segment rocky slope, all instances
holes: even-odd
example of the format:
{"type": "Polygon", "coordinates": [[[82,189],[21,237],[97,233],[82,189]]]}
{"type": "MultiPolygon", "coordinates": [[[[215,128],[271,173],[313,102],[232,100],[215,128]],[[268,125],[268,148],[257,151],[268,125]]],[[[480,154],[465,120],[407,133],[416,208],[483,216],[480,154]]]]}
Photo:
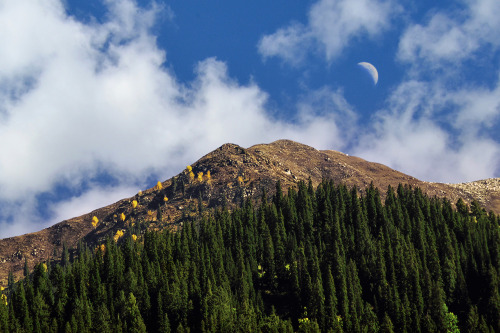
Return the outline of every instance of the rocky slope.
{"type": "Polygon", "coordinates": [[[74,248],[80,240],[92,246],[104,242],[107,235],[115,235],[118,230],[125,230],[135,223],[141,223],[150,229],[178,228],[183,220],[199,213],[200,208],[208,208],[239,203],[246,198],[259,199],[264,190],[271,195],[274,191],[276,183],[279,179],[284,189],[295,185],[301,180],[311,179],[314,187],[324,179],[330,179],[363,190],[372,182],[383,194],[389,185],[396,187],[401,183],[419,187],[430,196],[446,197],[454,203],[460,198],[469,203],[474,199],[478,200],[485,209],[500,213],[500,179],[492,179],[463,184],[448,184],[424,182],[380,164],[367,161],[335,151],[328,150],[320,151],[308,146],[288,140],[280,140],[269,144],[259,144],[246,149],[234,144],[226,144],[203,157],[192,165],[193,180],[187,169],[161,184],[161,189],[156,187],[142,191],[133,197],[121,200],[113,204],[62,222],[38,232],[0,240],[0,284],[5,286],[9,270],[13,272],[16,278],[22,275],[25,259],[31,269],[36,263],[61,256],[63,243],[69,248],[74,248]],[[95,215],[100,222],[94,227],[91,222],[95,215]],[[137,201],[137,206],[133,207],[133,200],[137,201]],[[204,173],[199,180],[198,173],[204,173]],[[206,176],[210,170],[210,179],[206,176]]]}

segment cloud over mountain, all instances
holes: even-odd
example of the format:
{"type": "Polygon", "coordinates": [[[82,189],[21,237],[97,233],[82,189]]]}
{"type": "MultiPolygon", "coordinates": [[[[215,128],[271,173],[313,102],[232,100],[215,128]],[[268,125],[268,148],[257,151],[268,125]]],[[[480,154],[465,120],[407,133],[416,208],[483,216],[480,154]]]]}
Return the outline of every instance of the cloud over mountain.
{"type": "MultiPolygon", "coordinates": [[[[179,82],[166,64],[166,51],[159,48],[151,28],[160,7],[140,8],[133,2],[125,0],[107,1],[108,11],[103,21],[93,20],[82,22],[67,14],[60,1],[35,2],[22,0],[4,3],[0,11],[0,45],[5,46],[0,54],[0,141],[0,192],[2,237],[29,230],[43,218],[38,216],[39,195],[53,194],[55,186],[63,187],[70,198],[94,191],[98,196],[104,187],[110,191],[108,202],[123,196],[124,189],[139,188],[151,177],[165,178],[182,170],[184,166],[225,142],[236,142],[247,145],[286,137],[325,147],[332,143],[341,144],[342,138],[335,124],[335,112],[321,115],[310,112],[291,121],[276,118],[266,110],[267,94],[255,84],[242,85],[231,78],[225,63],[213,58],[202,60],[196,65],[195,78],[192,82],[179,82]],[[103,175],[111,176],[115,182],[100,182],[103,175]]],[[[45,210],[54,211],[56,206],[45,210]]]]}
{"type": "MultiPolygon", "coordinates": [[[[420,18],[412,15],[415,6],[386,0],[319,0],[310,6],[302,22],[293,18],[255,40],[249,40],[259,61],[274,57],[283,60],[274,73],[285,72],[285,80],[295,82],[299,89],[286,106],[279,104],[261,82],[269,62],[260,62],[260,78],[249,63],[248,82],[232,74],[231,59],[220,60],[217,55],[201,57],[192,63],[193,79],[181,80],[169,58],[170,49],[160,42],[160,33],[156,25],[159,20],[178,20],[175,14],[167,5],[140,5],[132,0],[105,0],[105,12],[99,17],[76,17],[65,6],[66,2],[55,0],[40,2],[17,0],[3,3],[0,7],[0,195],[0,237],[31,231],[68,217],[78,206],[105,205],[161,179],[166,179],[206,153],[226,142],[233,142],[245,146],[287,138],[322,149],[342,150],[387,165],[424,180],[450,182],[466,181],[499,176],[500,137],[497,133],[500,112],[499,47],[498,23],[494,15],[499,5],[493,0],[466,1],[450,9],[426,9],[420,18]],[[311,68],[315,66],[338,75],[336,64],[351,56],[352,52],[380,46],[384,61],[393,62],[393,69],[403,73],[391,82],[384,81],[390,70],[382,71],[378,94],[382,97],[380,103],[370,105],[370,114],[361,114],[340,83],[310,84],[311,68]],[[489,77],[487,81],[469,74],[479,69],[489,77]]],[[[357,98],[366,98],[361,91],[357,98]]]]}

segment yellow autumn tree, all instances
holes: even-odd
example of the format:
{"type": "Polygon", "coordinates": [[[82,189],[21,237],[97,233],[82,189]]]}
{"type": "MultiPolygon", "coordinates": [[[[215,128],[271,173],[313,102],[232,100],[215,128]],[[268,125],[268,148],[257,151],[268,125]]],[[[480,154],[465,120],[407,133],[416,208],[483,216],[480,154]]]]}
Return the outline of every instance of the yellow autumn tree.
{"type": "Polygon", "coordinates": [[[132,237],[132,238],[135,242],[137,239],[137,235],[133,234],[132,237]]]}
{"type": "Polygon", "coordinates": [[[95,216],[93,216],[92,221],[92,223],[91,221],[93,227],[95,228],[99,222],[99,219],[95,216]]]}
{"type": "Polygon", "coordinates": [[[156,186],[156,190],[158,190],[158,191],[163,189],[162,183],[159,181],[158,181],[156,186]]]}
{"type": "Polygon", "coordinates": [[[136,200],[133,200],[132,203],[132,208],[135,209],[137,207],[138,203],[136,200]]]}
{"type": "Polygon", "coordinates": [[[164,202],[168,202],[168,200],[169,200],[167,196],[164,196],[163,200],[164,202]]]}
{"type": "Polygon", "coordinates": [[[117,242],[119,238],[123,236],[124,234],[123,230],[117,230],[116,234],[114,236],[114,241],[117,242]]]}
{"type": "Polygon", "coordinates": [[[243,185],[244,184],[244,180],[243,180],[242,176],[238,176],[237,180],[240,185],[243,185]]]}
{"type": "Polygon", "coordinates": [[[125,221],[126,217],[124,213],[121,213],[120,216],[121,221],[125,221]]]}
{"type": "Polygon", "coordinates": [[[189,176],[190,181],[193,181],[195,177],[194,172],[193,174],[192,168],[189,164],[186,168],[187,171],[189,176]]]}
{"type": "Polygon", "coordinates": [[[209,180],[211,179],[211,174],[209,170],[208,170],[206,174],[206,179],[209,180]]]}
{"type": "Polygon", "coordinates": [[[203,180],[203,172],[198,172],[197,176],[197,180],[200,182],[204,181],[203,180]]]}

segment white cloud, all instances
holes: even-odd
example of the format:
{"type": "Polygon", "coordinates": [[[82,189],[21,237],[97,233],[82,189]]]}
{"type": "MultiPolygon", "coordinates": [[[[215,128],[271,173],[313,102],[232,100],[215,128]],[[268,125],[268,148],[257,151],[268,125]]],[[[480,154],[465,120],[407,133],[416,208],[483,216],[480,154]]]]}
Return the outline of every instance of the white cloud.
{"type": "MultiPolygon", "coordinates": [[[[304,131],[298,130],[300,136],[297,138],[299,142],[308,142],[317,149],[330,149],[334,147],[341,149],[349,144],[356,135],[357,122],[358,118],[356,111],[346,100],[341,89],[333,90],[328,87],[324,87],[317,90],[309,92],[300,98],[298,105],[297,124],[307,124],[308,130],[304,131]],[[326,137],[325,133],[330,133],[326,137]]],[[[295,136],[291,132],[288,137],[295,136]]]]}
{"type": "Polygon", "coordinates": [[[437,12],[430,16],[426,24],[414,24],[409,26],[401,38],[399,46],[398,56],[400,60],[418,65],[422,62],[433,67],[443,62],[452,63],[458,63],[472,56],[483,47],[488,46],[495,48],[500,47],[500,36],[498,32],[500,28],[500,21],[496,15],[500,10],[500,2],[495,0],[470,0],[464,2],[465,8],[458,11],[437,12]]]}
{"type": "Polygon", "coordinates": [[[305,26],[295,23],[287,27],[281,28],[273,34],[262,37],[258,46],[259,51],[264,58],[275,56],[280,56],[287,62],[293,65],[298,65],[304,60],[307,50],[310,45],[312,40],[312,36],[305,26]]]}
{"type": "Polygon", "coordinates": [[[98,184],[92,184],[92,186],[82,194],[57,203],[44,203],[49,206],[43,208],[51,217],[46,219],[40,215],[39,208],[40,203],[33,197],[28,197],[28,201],[23,201],[10,206],[6,209],[2,209],[2,218],[9,218],[9,223],[4,222],[0,224],[2,229],[0,234],[2,238],[40,230],[67,219],[85,214],[105,205],[111,204],[127,197],[133,196],[137,191],[137,187],[133,186],[101,186],[98,184]]]}
{"type": "Polygon", "coordinates": [[[500,80],[494,90],[472,88],[454,91],[446,90],[440,82],[431,83],[412,81],[402,83],[392,94],[386,109],[378,111],[373,120],[372,129],[360,137],[354,153],[366,159],[379,162],[426,181],[453,182],[469,181],[493,177],[498,174],[500,162],[500,144],[485,135],[481,135],[481,130],[494,124],[500,114],[498,92],[500,80]]]}
{"type": "Polygon", "coordinates": [[[475,88],[467,87],[460,90],[453,94],[453,101],[461,106],[461,110],[453,121],[453,126],[461,129],[469,136],[475,136],[479,134],[482,129],[494,127],[492,126],[498,122],[500,114],[500,77],[496,86],[492,89],[482,88],[475,88]]]}
{"type": "Polygon", "coordinates": [[[52,217],[48,224],[48,226],[72,217],[77,217],[89,213],[105,204],[111,204],[128,197],[135,195],[138,191],[136,187],[118,186],[116,187],[100,186],[96,184],[79,196],[73,197],[68,200],[52,205],[49,209],[52,213],[52,217]]]}
{"type": "Polygon", "coordinates": [[[372,38],[387,28],[393,15],[399,11],[399,6],[390,0],[320,0],[312,6],[309,13],[307,26],[294,23],[270,35],[264,36],[260,41],[258,47],[261,54],[264,58],[277,56],[290,63],[297,64],[302,61],[307,51],[324,53],[325,58],[329,61],[337,58],[354,37],[366,37],[372,38]]]}
{"type": "MultiPolygon", "coordinates": [[[[466,72],[469,66],[480,66],[481,62],[487,61],[497,52],[500,45],[500,22],[494,13],[500,12],[500,2],[493,0],[471,0],[462,2],[453,10],[448,8],[429,12],[425,22],[412,24],[401,34],[397,58],[409,66],[408,77],[420,80],[432,78],[433,82],[417,81],[407,81],[400,84],[398,89],[392,95],[391,102],[385,111],[381,111],[376,119],[376,132],[361,139],[358,149],[359,153],[403,171],[426,180],[455,182],[468,181],[498,176],[500,161],[500,144],[491,138],[488,130],[499,125],[500,105],[500,80],[491,84],[492,88],[468,81],[466,72]]],[[[492,63],[489,70],[497,70],[498,65],[492,63]]]]}
{"type": "Polygon", "coordinates": [[[109,11],[105,22],[82,23],[68,16],[60,2],[55,0],[43,2],[20,0],[1,3],[0,13],[0,142],[0,237],[33,231],[60,219],[69,218],[85,210],[109,204],[110,196],[102,195],[108,191],[122,195],[122,189],[141,188],[148,177],[168,178],[209,151],[229,141],[245,146],[282,138],[296,139],[306,143],[323,146],[333,138],[341,138],[334,114],[316,114],[315,118],[303,112],[294,120],[276,120],[266,111],[267,95],[253,83],[242,85],[230,78],[225,64],[213,58],[198,63],[195,81],[189,84],[180,83],[164,64],[166,60],[165,51],[158,48],[155,36],[148,31],[159,8],[141,9],[131,0],[106,1],[109,11]],[[100,173],[112,174],[120,184],[117,189],[102,188],[107,184],[97,184],[77,198],[68,198],[56,204],[53,217],[43,222],[37,215],[37,195],[51,193],[56,183],[76,192],[100,173]]]}

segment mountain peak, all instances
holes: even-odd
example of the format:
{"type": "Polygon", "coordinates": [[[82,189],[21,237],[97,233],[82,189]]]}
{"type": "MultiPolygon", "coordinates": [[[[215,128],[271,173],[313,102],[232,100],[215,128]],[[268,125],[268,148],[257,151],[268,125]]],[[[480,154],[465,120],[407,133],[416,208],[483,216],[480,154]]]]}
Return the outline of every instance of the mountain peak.
{"type": "Polygon", "coordinates": [[[53,253],[61,255],[63,243],[70,248],[76,246],[80,240],[90,245],[96,245],[102,243],[108,235],[114,235],[117,231],[127,229],[134,221],[144,223],[148,229],[155,230],[180,227],[183,220],[198,215],[200,209],[240,204],[243,200],[250,199],[258,200],[264,191],[269,194],[274,194],[276,182],[280,181],[284,190],[296,186],[299,181],[311,181],[315,187],[324,179],[344,184],[362,191],[372,184],[380,190],[383,197],[388,186],[396,187],[400,184],[421,188],[423,192],[431,196],[445,197],[454,203],[461,197],[468,204],[474,199],[479,201],[485,209],[500,213],[500,188],[498,179],[466,184],[447,184],[424,182],[383,165],[371,162],[333,150],[321,150],[290,140],[278,140],[268,144],[257,144],[246,149],[236,144],[228,143],[223,145],[191,164],[191,170],[182,170],[178,175],[161,183],[161,190],[156,187],[144,190],[132,197],[123,199],[111,205],[97,209],[84,215],[67,220],[35,233],[0,240],[0,283],[5,283],[9,271],[13,271],[16,276],[21,276],[25,258],[30,267],[51,257],[53,253]],[[99,224],[94,228],[92,221],[94,216],[99,220],[99,224]],[[122,213],[127,219],[121,220],[122,213]]]}

